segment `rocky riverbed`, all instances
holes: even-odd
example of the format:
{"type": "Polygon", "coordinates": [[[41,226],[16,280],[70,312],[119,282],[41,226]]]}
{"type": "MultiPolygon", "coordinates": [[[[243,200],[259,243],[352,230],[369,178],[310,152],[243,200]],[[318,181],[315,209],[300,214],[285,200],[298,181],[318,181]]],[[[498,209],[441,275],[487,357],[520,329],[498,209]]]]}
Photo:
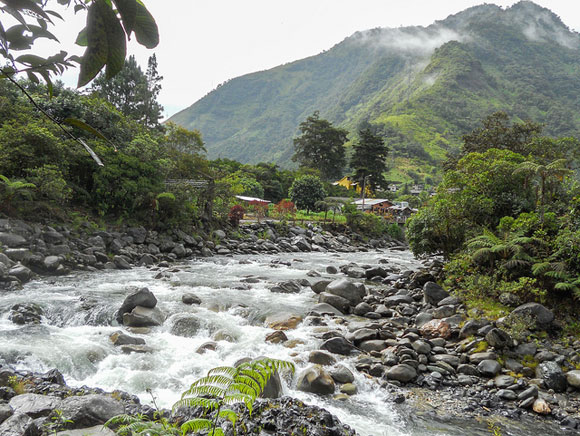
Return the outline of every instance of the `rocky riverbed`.
{"type": "MultiPolygon", "coordinates": [[[[580,342],[551,340],[517,341],[509,333],[510,320],[468,319],[464,303],[435,284],[441,268],[440,261],[412,262],[397,242],[386,239],[364,242],[356,235],[333,235],[315,227],[282,229],[273,224],[256,224],[237,232],[235,239],[219,231],[203,239],[147,233],[135,239],[136,230],[79,234],[63,228],[35,227],[25,223],[4,222],[0,240],[7,241],[2,258],[6,305],[0,311],[7,323],[24,326],[16,332],[26,338],[31,327],[95,324],[108,357],[98,357],[90,372],[116,371],[115,364],[127,368],[152,366],[143,355],[155,362],[159,352],[170,353],[174,338],[182,338],[212,366],[238,357],[242,347],[295,361],[300,369],[289,383],[290,393],[325,407],[348,424],[371,419],[388,420],[387,428],[372,430],[377,424],[357,426],[362,434],[416,435],[437,434],[487,434],[487,421],[505,417],[501,424],[506,434],[527,436],[530,427],[541,428],[544,435],[573,434],[578,432],[580,342]],[[39,301],[18,301],[19,287],[26,282],[13,273],[15,268],[28,268],[31,274],[62,274],[66,283],[70,269],[111,271],[117,281],[115,302],[100,306],[88,292],[70,291],[75,305],[68,314],[57,314],[58,303],[39,301]],[[59,257],[59,265],[51,270],[43,266],[51,256],[59,257]],[[229,284],[217,286],[203,275],[210,273],[229,284]],[[205,255],[208,260],[188,264],[185,257],[205,255]],[[203,326],[214,315],[220,329],[203,326]],[[128,264],[118,262],[120,255],[128,264]]],[[[513,314],[528,323],[527,328],[559,334],[552,311],[536,303],[516,307],[513,314]]],[[[46,356],[33,357],[44,364],[33,364],[15,348],[0,353],[6,372],[13,367],[40,369],[47,365],[46,356]]],[[[108,387],[105,378],[86,377],[84,369],[69,368],[66,376],[108,387]]],[[[126,411],[136,410],[137,398],[122,393],[126,411]]],[[[57,280],[56,298],[69,298],[68,287],[57,280]]],[[[44,378],[21,372],[16,379],[44,378]]],[[[183,385],[169,376],[176,389],[183,385]]],[[[23,293],[35,286],[24,284],[23,293]]]]}

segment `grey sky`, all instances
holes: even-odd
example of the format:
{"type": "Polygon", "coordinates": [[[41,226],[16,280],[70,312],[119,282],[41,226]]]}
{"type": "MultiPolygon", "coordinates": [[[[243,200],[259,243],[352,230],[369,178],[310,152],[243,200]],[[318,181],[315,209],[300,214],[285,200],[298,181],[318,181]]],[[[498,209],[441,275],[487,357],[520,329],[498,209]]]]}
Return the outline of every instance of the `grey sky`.
{"type": "MultiPolygon", "coordinates": [[[[160,73],[164,78],[160,101],[165,108],[165,114],[170,115],[189,106],[226,80],[248,73],[270,68],[322,52],[357,31],[378,27],[393,27],[417,25],[425,26],[471,6],[484,2],[474,0],[230,0],[143,0],[157,21],[162,41],[155,50],[150,51],[132,43],[128,50],[136,55],[139,63],[145,68],[149,54],[156,53],[160,73]]],[[[580,31],[580,3],[576,0],[536,0],[536,3],[553,10],[572,30],[580,31]]],[[[57,24],[57,35],[63,43],[74,40],[78,32],[83,26],[83,17],[67,17],[65,25],[57,24]]],[[[68,85],[75,85],[77,71],[66,72],[64,79],[68,85]]],[[[488,2],[510,7],[516,0],[488,2]]],[[[72,45],[64,48],[72,52],[83,53],[72,45]]]]}

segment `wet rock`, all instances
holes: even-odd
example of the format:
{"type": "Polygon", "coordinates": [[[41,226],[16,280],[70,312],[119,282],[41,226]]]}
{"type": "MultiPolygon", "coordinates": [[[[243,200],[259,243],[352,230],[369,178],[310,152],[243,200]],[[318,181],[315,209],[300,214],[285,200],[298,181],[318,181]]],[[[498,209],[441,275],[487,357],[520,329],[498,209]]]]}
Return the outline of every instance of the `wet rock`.
{"type": "Polygon", "coordinates": [[[384,340],[368,340],[360,343],[359,346],[360,349],[369,353],[374,351],[379,352],[385,349],[387,346],[384,340]]]}
{"type": "Polygon", "coordinates": [[[117,331],[110,335],[110,339],[114,346],[129,345],[144,345],[146,341],[142,338],[130,336],[120,331],[117,331]]]}
{"type": "Polygon", "coordinates": [[[14,414],[14,410],[7,404],[0,404],[0,424],[1,424],[7,419],[14,414]]]}
{"type": "Polygon", "coordinates": [[[518,394],[518,399],[522,401],[531,398],[535,398],[538,396],[539,390],[537,386],[535,385],[530,385],[528,388],[518,394]]]}
{"type": "Polygon", "coordinates": [[[290,280],[279,283],[271,288],[270,291],[276,293],[299,293],[301,289],[301,287],[299,283],[298,283],[294,280],[290,280]]]}
{"type": "Polygon", "coordinates": [[[436,306],[440,301],[449,296],[448,292],[444,290],[441,286],[436,283],[432,281],[424,283],[423,289],[424,301],[429,304],[436,306]]]}
{"type": "Polygon", "coordinates": [[[482,352],[480,353],[476,353],[472,354],[469,356],[469,360],[471,363],[478,364],[482,361],[485,360],[496,360],[497,358],[497,354],[493,352],[482,352]]]}
{"type": "Polygon", "coordinates": [[[353,310],[354,315],[362,316],[366,315],[368,313],[373,311],[373,307],[369,304],[365,302],[360,302],[353,310]]]}
{"type": "Polygon", "coordinates": [[[338,383],[352,383],[354,380],[354,376],[352,372],[348,368],[343,365],[338,364],[335,368],[330,370],[330,374],[334,381],[338,383]]]}
{"type": "Polygon", "coordinates": [[[266,318],[265,322],[268,327],[275,330],[288,330],[295,329],[302,320],[302,316],[296,314],[284,313],[277,314],[271,315],[266,318]]]}
{"type": "Polygon", "coordinates": [[[123,353],[127,354],[136,353],[140,354],[151,353],[155,350],[152,348],[146,345],[140,345],[128,344],[126,345],[121,345],[120,348],[123,353]]]}
{"type": "Polygon", "coordinates": [[[64,430],[56,433],[55,436],[115,436],[116,434],[111,430],[105,427],[99,425],[95,426],[73,430],[64,430]]]}
{"type": "Polygon", "coordinates": [[[109,396],[103,395],[92,394],[90,395],[69,397],[64,399],[60,406],[64,418],[72,420],[71,428],[80,428],[101,425],[114,416],[125,413],[125,409],[122,403],[109,396]]]}
{"type": "Polygon", "coordinates": [[[201,300],[199,297],[192,293],[187,293],[183,295],[182,296],[182,302],[187,305],[197,305],[201,304],[201,300]]]}
{"type": "Polygon", "coordinates": [[[311,363],[320,365],[325,366],[332,365],[336,363],[336,359],[331,355],[327,353],[318,350],[314,350],[309,353],[308,361],[311,363]]]}
{"type": "Polygon", "coordinates": [[[551,413],[551,409],[548,404],[544,399],[539,398],[534,401],[534,402],[532,407],[534,412],[535,412],[542,415],[547,415],[551,413]]]}
{"type": "Polygon", "coordinates": [[[402,294],[398,294],[385,298],[384,302],[386,306],[391,307],[396,306],[400,304],[409,304],[413,302],[413,298],[409,295],[402,294]]]}
{"type": "Polygon", "coordinates": [[[501,365],[495,360],[483,360],[478,364],[477,368],[481,375],[490,378],[495,377],[501,370],[501,365]]]}
{"type": "Polygon", "coordinates": [[[506,332],[500,329],[496,328],[492,328],[485,336],[485,340],[487,341],[489,345],[497,349],[502,349],[511,347],[513,343],[511,336],[506,332]]]}
{"type": "Polygon", "coordinates": [[[267,335],[265,339],[266,342],[275,343],[275,344],[284,342],[288,340],[288,338],[284,332],[280,330],[278,330],[267,335]]]}
{"type": "Polygon", "coordinates": [[[237,342],[238,338],[235,334],[224,329],[220,329],[212,335],[212,339],[216,341],[222,341],[233,342],[231,343],[237,342]]]}
{"type": "Polygon", "coordinates": [[[418,271],[414,273],[410,277],[410,282],[409,287],[412,289],[419,287],[423,287],[427,282],[434,282],[435,280],[434,276],[430,272],[422,270],[424,271],[418,271]]]}
{"type": "Polygon", "coordinates": [[[336,315],[338,316],[343,315],[343,312],[329,304],[321,302],[322,303],[315,304],[311,309],[309,313],[314,313],[322,315],[327,314],[332,315],[336,315]]]}
{"type": "Polygon", "coordinates": [[[387,273],[383,268],[379,267],[374,267],[367,269],[365,272],[365,277],[368,279],[375,277],[387,278],[387,273]]]}
{"type": "Polygon", "coordinates": [[[515,380],[514,377],[507,375],[499,375],[495,377],[494,382],[495,386],[500,389],[505,389],[513,385],[515,380]]]}
{"type": "Polygon", "coordinates": [[[355,306],[361,302],[364,295],[364,287],[362,290],[362,294],[360,288],[353,283],[346,279],[340,279],[332,282],[327,285],[325,292],[330,294],[339,296],[349,301],[352,306],[355,306]]]}
{"type": "Polygon", "coordinates": [[[414,350],[418,353],[428,355],[431,351],[432,347],[426,342],[421,340],[417,340],[411,344],[413,349],[414,350]]]}
{"type": "Polygon", "coordinates": [[[127,270],[131,269],[131,265],[129,260],[126,256],[122,255],[115,255],[113,258],[113,262],[116,268],[119,269],[123,270],[127,270]]]}
{"type": "Polygon", "coordinates": [[[27,415],[22,413],[16,413],[4,421],[0,426],[0,436],[41,436],[41,431],[33,419],[27,415]]]}
{"type": "Polygon", "coordinates": [[[322,395],[333,394],[335,390],[335,384],[331,376],[320,366],[316,365],[305,369],[298,375],[297,382],[297,389],[301,391],[322,395]]]}
{"type": "Polygon", "coordinates": [[[17,413],[21,413],[26,414],[32,418],[37,418],[49,415],[53,409],[59,408],[61,401],[61,399],[55,396],[43,395],[32,393],[26,393],[13,397],[9,402],[9,406],[17,413]]]}
{"type": "Polygon", "coordinates": [[[420,328],[425,324],[433,319],[433,318],[432,314],[424,312],[420,312],[422,313],[418,313],[415,319],[415,325],[419,328],[420,328]]]}
{"type": "Polygon", "coordinates": [[[8,319],[14,323],[19,325],[32,324],[40,324],[43,315],[43,311],[41,307],[36,304],[32,303],[19,303],[11,307],[11,310],[9,314],[8,319]]]}
{"type": "Polygon", "coordinates": [[[432,314],[434,319],[438,319],[447,318],[454,315],[456,311],[456,310],[455,306],[449,305],[443,305],[445,306],[440,306],[435,309],[432,314]]]}
{"type": "Polygon", "coordinates": [[[376,339],[378,334],[378,330],[366,328],[362,328],[354,331],[346,335],[346,339],[353,342],[356,345],[360,344],[363,341],[374,339],[376,339]]]}
{"type": "Polygon", "coordinates": [[[338,273],[338,269],[334,266],[327,266],[326,268],[326,272],[329,274],[336,274],[338,273]]]}
{"type": "Polygon", "coordinates": [[[340,315],[349,313],[350,304],[349,300],[340,296],[324,292],[319,295],[319,303],[327,304],[338,310],[340,315]]]}
{"type": "Polygon", "coordinates": [[[194,337],[198,332],[201,326],[201,321],[196,315],[188,314],[180,314],[173,319],[173,323],[170,329],[170,333],[177,336],[186,337],[194,337]]]}
{"type": "Polygon", "coordinates": [[[197,354],[203,354],[208,351],[216,351],[218,346],[219,345],[215,342],[213,341],[209,341],[204,343],[200,346],[198,348],[196,351],[197,354]]]}
{"type": "Polygon", "coordinates": [[[424,337],[429,338],[441,337],[442,338],[447,338],[451,336],[451,328],[449,324],[445,321],[441,319],[434,319],[427,322],[420,327],[420,332],[424,337]]]}
{"type": "Polygon", "coordinates": [[[470,376],[479,376],[481,375],[479,371],[474,365],[468,364],[460,364],[457,368],[457,372],[458,374],[462,374],[470,376]]]}
{"type": "Polygon", "coordinates": [[[325,291],[327,286],[332,281],[328,280],[321,280],[311,285],[311,289],[317,294],[319,294],[325,291]]]}
{"type": "Polygon", "coordinates": [[[364,269],[362,268],[354,267],[350,267],[352,268],[348,268],[347,272],[348,277],[355,278],[364,278],[366,277],[366,273],[364,269]]]}
{"type": "Polygon", "coordinates": [[[416,370],[412,366],[404,364],[400,364],[394,366],[388,370],[386,375],[389,380],[394,380],[406,383],[416,378],[417,374],[416,370]]]}
{"type": "Polygon", "coordinates": [[[349,355],[356,349],[352,343],[342,337],[335,337],[327,340],[322,344],[320,348],[335,354],[345,355],[349,355]]]}
{"type": "Polygon", "coordinates": [[[566,373],[566,379],[568,384],[578,390],[580,390],[580,370],[573,370],[566,373]]]}
{"type": "Polygon", "coordinates": [[[163,324],[165,317],[163,313],[157,308],[153,308],[153,309],[140,306],[136,306],[130,313],[124,313],[122,319],[124,325],[132,327],[144,327],[159,326],[163,324]]]}
{"type": "Polygon", "coordinates": [[[509,401],[513,401],[517,399],[517,395],[514,391],[507,389],[501,389],[497,392],[497,396],[502,399],[509,401]]]}
{"type": "Polygon", "coordinates": [[[432,357],[434,362],[444,362],[449,365],[453,367],[457,367],[460,363],[460,358],[457,356],[446,354],[437,354],[432,357]]]}
{"type": "Polygon", "coordinates": [[[555,362],[551,361],[547,361],[539,364],[536,368],[536,377],[542,379],[545,385],[548,389],[552,389],[556,392],[563,392],[567,389],[567,384],[566,377],[563,372],[559,365],[555,362]]]}
{"type": "Polygon", "coordinates": [[[31,279],[32,275],[32,271],[27,267],[21,264],[16,264],[16,265],[9,269],[8,274],[9,275],[17,278],[21,283],[25,283],[29,281],[31,279]]]}
{"type": "Polygon", "coordinates": [[[61,258],[57,256],[47,256],[43,261],[43,266],[46,271],[52,272],[56,272],[59,267],[60,265],[61,267],[61,258]]]}
{"type": "Polygon", "coordinates": [[[118,323],[123,323],[123,316],[125,313],[129,313],[138,306],[145,308],[153,309],[157,304],[157,300],[153,293],[146,287],[144,287],[133,291],[132,293],[127,296],[118,311],[116,317],[118,323]]]}
{"type": "Polygon", "coordinates": [[[358,389],[357,386],[351,383],[345,383],[347,384],[343,384],[340,388],[340,392],[350,396],[354,395],[358,393],[358,389]]]}

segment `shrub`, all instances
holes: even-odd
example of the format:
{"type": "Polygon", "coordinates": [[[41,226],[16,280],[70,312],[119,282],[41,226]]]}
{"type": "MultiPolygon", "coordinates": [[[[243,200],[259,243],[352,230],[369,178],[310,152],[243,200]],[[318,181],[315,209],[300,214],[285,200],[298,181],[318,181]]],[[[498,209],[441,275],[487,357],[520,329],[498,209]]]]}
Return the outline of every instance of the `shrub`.
{"type": "Polygon", "coordinates": [[[68,202],[72,195],[72,189],[67,184],[62,173],[56,165],[44,165],[41,167],[27,170],[28,180],[36,186],[37,190],[41,197],[59,204],[64,204],[68,202]]]}
{"type": "Polygon", "coordinates": [[[234,205],[230,210],[228,214],[228,218],[231,225],[238,228],[240,220],[244,218],[243,217],[245,212],[244,208],[240,205],[234,205]]]}

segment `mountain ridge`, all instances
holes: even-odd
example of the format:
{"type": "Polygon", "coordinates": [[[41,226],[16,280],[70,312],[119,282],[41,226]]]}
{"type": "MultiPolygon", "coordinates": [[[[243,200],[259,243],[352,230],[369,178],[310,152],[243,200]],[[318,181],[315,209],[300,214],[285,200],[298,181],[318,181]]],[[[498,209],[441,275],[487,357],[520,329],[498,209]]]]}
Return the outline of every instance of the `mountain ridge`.
{"type": "Polygon", "coordinates": [[[379,126],[393,151],[393,180],[409,177],[409,171],[419,168],[423,177],[435,173],[446,154],[459,146],[461,136],[475,127],[483,117],[496,110],[507,110],[516,120],[530,118],[546,124],[546,133],[553,135],[575,135],[580,133],[580,117],[574,115],[580,108],[580,35],[570,30],[552,11],[525,0],[505,9],[489,4],[472,7],[425,27],[413,26],[394,29],[380,28],[356,32],[322,53],[273,68],[232,79],[169,119],[186,127],[200,129],[204,137],[209,157],[227,157],[246,162],[272,161],[287,167],[293,152],[292,141],[300,122],[316,110],[325,118],[353,132],[361,121],[368,121],[379,126]]]}

